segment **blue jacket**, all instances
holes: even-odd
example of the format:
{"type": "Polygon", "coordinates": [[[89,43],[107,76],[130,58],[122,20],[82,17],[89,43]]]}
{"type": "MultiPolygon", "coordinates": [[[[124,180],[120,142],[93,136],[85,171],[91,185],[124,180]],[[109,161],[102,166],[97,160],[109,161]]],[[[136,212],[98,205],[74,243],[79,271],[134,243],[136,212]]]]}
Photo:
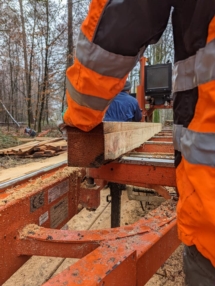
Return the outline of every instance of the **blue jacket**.
{"type": "Polygon", "coordinates": [[[139,122],[142,118],[142,114],[138,104],[138,101],[127,93],[125,92],[120,92],[113,100],[109,106],[104,118],[103,121],[118,121],[123,122],[134,121],[139,122]]]}

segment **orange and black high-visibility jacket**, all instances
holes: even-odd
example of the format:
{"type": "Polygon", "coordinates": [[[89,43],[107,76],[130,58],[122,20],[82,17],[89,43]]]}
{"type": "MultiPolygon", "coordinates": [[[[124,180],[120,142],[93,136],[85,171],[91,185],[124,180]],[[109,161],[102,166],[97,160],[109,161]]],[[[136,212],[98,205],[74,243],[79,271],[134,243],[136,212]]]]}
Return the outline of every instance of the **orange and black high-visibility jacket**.
{"type": "Polygon", "coordinates": [[[114,96],[122,90],[129,71],[133,68],[147,46],[158,41],[166,27],[171,10],[173,9],[172,18],[175,50],[174,85],[174,139],[177,182],[180,198],[177,209],[179,237],[187,245],[195,244],[199,251],[215,265],[215,0],[92,0],[88,16],[82,24],[77,47],[76,59],[73,66],[67,70],[67,96],[68,108],[64,116],[65,123],[74,125],[85,131],[89,131],[101,122],[105,111],[114,96]]]}

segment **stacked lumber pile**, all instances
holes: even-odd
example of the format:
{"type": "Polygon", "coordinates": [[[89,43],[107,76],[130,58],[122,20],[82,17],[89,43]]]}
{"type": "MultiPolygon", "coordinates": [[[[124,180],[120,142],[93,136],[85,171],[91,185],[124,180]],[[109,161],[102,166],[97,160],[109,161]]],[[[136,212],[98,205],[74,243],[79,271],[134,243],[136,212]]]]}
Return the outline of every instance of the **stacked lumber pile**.
{"type": "Polygon", "coordinates": [[[55,156],[60,154],[66,151],[67,149],[67,142],[62,138],[53,138],[43,141],[32,141],[18,146],[0,150],[0,155],[16,155],[22,157],[28,158],[49,157],[55,156]]]}

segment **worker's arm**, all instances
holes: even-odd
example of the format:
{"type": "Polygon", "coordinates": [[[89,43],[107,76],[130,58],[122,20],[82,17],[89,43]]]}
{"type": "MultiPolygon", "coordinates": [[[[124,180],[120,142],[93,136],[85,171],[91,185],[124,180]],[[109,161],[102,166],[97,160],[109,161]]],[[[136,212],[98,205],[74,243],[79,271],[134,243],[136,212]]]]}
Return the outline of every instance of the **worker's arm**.
{"type": "Polygon", "coordinates": [[[167,24],[171,8],[171,0],[114,0],[110,1],[104,0],[92,0],[88,16],[82,24],[76,51],[76,57],[73,66],[67,70],[67,96],[68,108],[64,115],[64,120],[66,124],[75,126],[85,131],[89,131],[101,122],[106,109],[110,102],[122,89],[128,74],[136,64],[138,60],[143,53],[148,44],[157,42],[162,34],[167,24]]]}

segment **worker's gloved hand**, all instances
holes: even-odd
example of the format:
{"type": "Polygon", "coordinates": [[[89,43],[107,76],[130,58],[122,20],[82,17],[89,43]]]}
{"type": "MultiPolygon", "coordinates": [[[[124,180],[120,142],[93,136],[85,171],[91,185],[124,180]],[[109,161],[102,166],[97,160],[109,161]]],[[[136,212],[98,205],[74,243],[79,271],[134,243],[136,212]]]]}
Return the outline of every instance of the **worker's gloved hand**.
{"type": "Polygon", "coordinates": [[[67,141],[68,137],[67,139],[67,133],[66,126],[68,126],[64,123],[60,123],[58,126],[59,131],[62,133],[62,137],[67,141]]]}

